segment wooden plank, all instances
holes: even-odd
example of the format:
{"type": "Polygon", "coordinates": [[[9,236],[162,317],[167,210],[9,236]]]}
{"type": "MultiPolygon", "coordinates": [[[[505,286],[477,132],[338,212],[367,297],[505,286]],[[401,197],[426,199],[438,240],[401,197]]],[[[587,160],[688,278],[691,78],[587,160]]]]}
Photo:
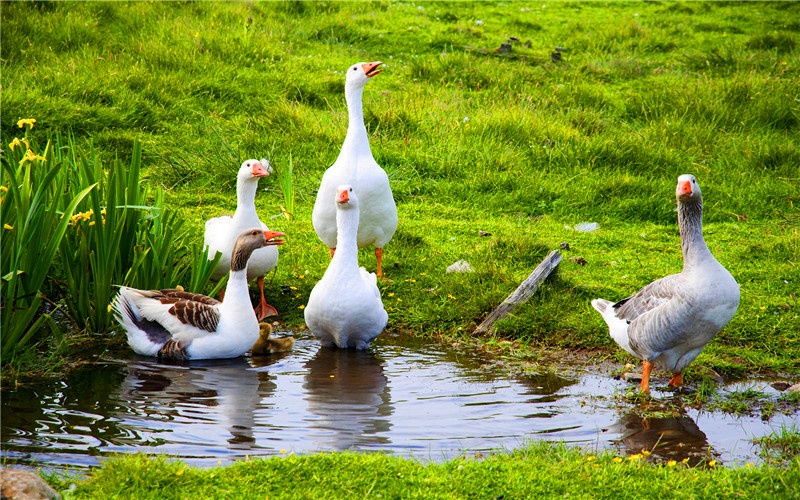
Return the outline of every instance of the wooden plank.
{"type": "Polygon", "coordinates": [[[541,282],[548,277],[561,261],[562,257],[558,250],[553,250],[517,288],[514,292],[507,297],[476,329],[473,333],[480,334],[485,334],[490,330],[494,322],[505,317],[515,308],[521,303],[525,302],[536,290],[541,282]]]}

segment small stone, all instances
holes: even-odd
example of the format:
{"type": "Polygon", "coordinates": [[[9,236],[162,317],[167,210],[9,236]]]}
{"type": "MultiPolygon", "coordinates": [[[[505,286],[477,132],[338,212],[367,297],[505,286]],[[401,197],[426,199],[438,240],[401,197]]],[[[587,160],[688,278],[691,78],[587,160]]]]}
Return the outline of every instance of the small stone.
{"type": "Polygon", "coordinates": [[[770,385],[776,390],[782,392],[787,390],[791,385],[789,382],[782,381],[778,381],[771,384],[770,385]]]}
{"type": "Polygon", "coordinates": [[[498,49],[495,51],[498,53],[510,53],[512,49],[512,48],[511,44],[507,43],[502,43],[498,49]]]}
{"type": "Polygon", "coordinates": [[[640,373],[630,372],[627,372],[623,373],[621,378],[626,381],[631,382],[639,383],[642,379],[642,374],[640,373]]]}
{"type": "Polygon", "coordinates": [[[559,248],[562,250],[568,251],[570,250],[570,246],[569,243],[565,242],[563,242],[559,244],[559,248]]]}
{"type": "Polygon", "coordinates": [[[573,257],[568,260],[571,260],[569,261],[582,266],[586,266],[589,262],[584,258],[580,256],[577,257],[573,257]]]}
{"type": "Polygon", "coordinates": [[[483,230],[479,230],[479,236],[485,237],[487,236],[491,236],[491,233],[488,232],[483,230]]]}
{"type": "Polygon", "coordinates": [[[0,468],[0,495],[3,499],[16,500],[20,500],[61,499],[61,495],[44,481],[40,476],[32,472],[18,469],[4,468],[0,468]]]}
{"type": "Polygon", "coordinates": [[[463,259],[452,264],[447,268],[446,273],[458,273],[471,272],[473,271],[469,263],[463,259]]]}
{"type": "Polygon", "coordinates": [[[561,61],[562,59],[561,53],[559,52],[554,52],[552,53],[551,54],[551,58],[552,62],[556,63],[561,61]]]}

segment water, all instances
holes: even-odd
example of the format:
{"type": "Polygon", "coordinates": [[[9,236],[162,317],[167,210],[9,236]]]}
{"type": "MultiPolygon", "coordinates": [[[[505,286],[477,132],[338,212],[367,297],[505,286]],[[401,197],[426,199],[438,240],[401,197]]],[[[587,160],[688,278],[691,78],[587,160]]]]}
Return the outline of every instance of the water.
{"type": "MultiPolygon", "coordinates": [[[[314,339],[299,337],[292,353],[247,359],[169,364],[133,355],[128,359],[105,359],[67,378],[2,392],[2,460],[51,470],[78,469],[97,465],[102,457],[117,453],[144,452],[170,454],[198,466],[212,466],[250,457],[337,450],[386,451],[401,456],[438,461],[462,455],[479,455],[517,448],[532,440],[562,441],[591,450],[612,448],[628,454],[655,448],[653,455],[665,459],[711,457],[731,465],[758,461],[757,450],[750,440],[792,424],[798,416],[777,415],[765,423],[756,417],[738,417],[692,410],[677,418],[643,420],[612,397],[629,384],[596,374],[565,376],[550,375],[508,377],[476,354],[433,343],[384,334],[368,352],[321,349],[314,339]]],[[[769,392],[772,388],[762,383],[757,389],[769,392]]]]}

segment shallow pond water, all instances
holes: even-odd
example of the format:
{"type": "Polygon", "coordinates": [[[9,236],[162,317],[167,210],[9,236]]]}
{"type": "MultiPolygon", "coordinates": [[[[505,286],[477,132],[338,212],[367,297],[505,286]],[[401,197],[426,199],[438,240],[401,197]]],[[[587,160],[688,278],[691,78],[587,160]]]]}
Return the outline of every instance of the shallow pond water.
{"type": "MultiPolygon", "coordinates": [[[[711,457],[729,465],[758,461],[758,450],[750,440],[794,423],[798,416],[777,415],[764,423],[757,417],[734,417],[722,413],[689,410],[681,417],[643,420],[613,397],[629,384],[601,374],[508,376],[473,352],[385,333],[365,353],[321,348],[313,338],[300,336],[292,353],[232,360],[170,364],[132,355],[127,359],[106,359],[65,379],[2,392],[2,454],[4,462],[60,470],[96,466],[101,458],[115,453],[145,452],[170,454],[197,466],[211,466],[249,457],[336,450],[385,451],[401,456],[438,461],[462,455],[472,456],[519,447],[532,440],[562,441],[592,450],[616,449],[623,453],[638,453],[647,448],[658,458],[711,457]]],[[[765,383],[746,386],[776,393],[765,383]]]]}

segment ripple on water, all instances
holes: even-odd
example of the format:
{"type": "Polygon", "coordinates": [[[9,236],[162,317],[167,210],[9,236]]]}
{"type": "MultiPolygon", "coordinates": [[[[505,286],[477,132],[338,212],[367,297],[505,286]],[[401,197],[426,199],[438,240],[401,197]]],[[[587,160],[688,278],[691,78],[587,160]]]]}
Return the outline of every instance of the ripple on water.
{"type": "Polygon", "coordinates": [[[171,364],[140,357],[105,361],[60,381],[50,381],[4,392],[2,400],[2,455],[8,461],[54,469],[92,467],[104,455],[142,451],[174,455],[198,466],[210,466],[252,456],[337,450],[389,451],[402,456],[440,460],[465,454],[514,449],[533,439],[562,441],[592,449],[614,448],[634,454],[646,448],[662,459],[711,456],[728,463],[757,462],[757,451],[749,440],[792,422],[797,416],[777,416],[765,423],[758,418],[732,417],[716,412],[688,411],[680,417],[644,420],[617,404],[612,394],[628,387],[626,383],[592,373],[571,378],[551,374],[505,377],[474,353],[413,339],[384,335],[366,352],[323,349],[310,337],[299,337],[293,352],[258,358],[171,364]]]}

